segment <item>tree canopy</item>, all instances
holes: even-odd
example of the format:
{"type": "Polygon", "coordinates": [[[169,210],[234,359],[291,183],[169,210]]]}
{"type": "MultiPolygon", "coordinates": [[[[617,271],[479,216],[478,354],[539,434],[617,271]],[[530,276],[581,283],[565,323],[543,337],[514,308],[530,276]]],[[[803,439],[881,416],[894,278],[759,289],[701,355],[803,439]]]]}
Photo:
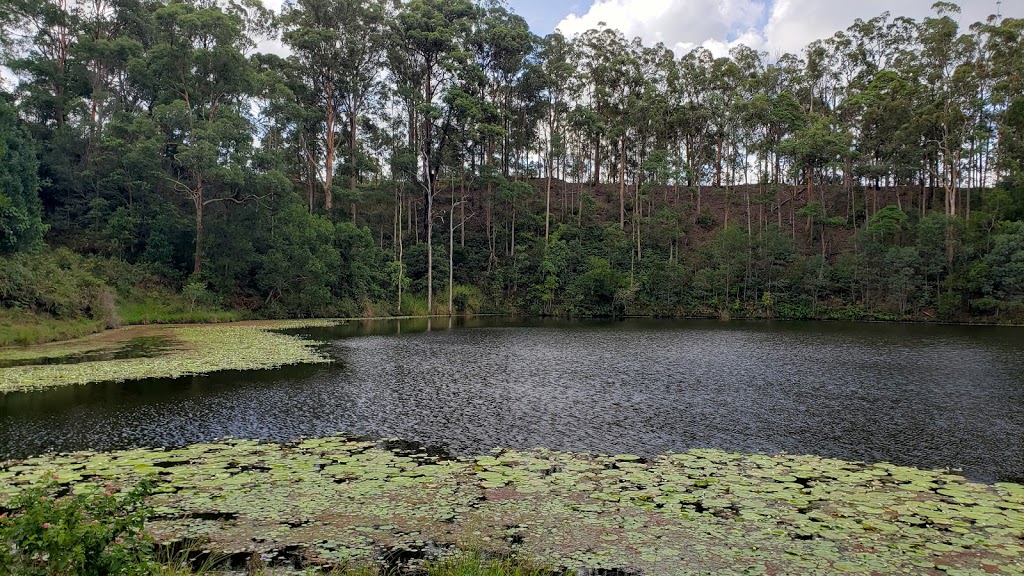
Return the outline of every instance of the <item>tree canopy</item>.
{"type": "Polygon", "coordinates": [[[293,0],[276,15],[254,0],[118,0],[0,0],[0,56],[15,78],[0,103],[0,250],[7,254],[48,245],[144,268],[177,289],[199,285],[223,305],[261,315],[332,315],[368,311],[443,310],[437,292],[462,290],[461,308],[553,314],[682,314],[804,317],[941,316],[1024,315],[1014,261],[1024,195],[1024,20],[996,17],[962,28],[956,4],[936,3],[934,15],[918,20],[881,14],[776,59],[743,45],[719,56],[703,48],[680,54],[603,27],[569,39],[557,33],[541,38],[499,0],[293,0]],[[280,41],[284,54],[268,53],[269,40],[280,41]]]}

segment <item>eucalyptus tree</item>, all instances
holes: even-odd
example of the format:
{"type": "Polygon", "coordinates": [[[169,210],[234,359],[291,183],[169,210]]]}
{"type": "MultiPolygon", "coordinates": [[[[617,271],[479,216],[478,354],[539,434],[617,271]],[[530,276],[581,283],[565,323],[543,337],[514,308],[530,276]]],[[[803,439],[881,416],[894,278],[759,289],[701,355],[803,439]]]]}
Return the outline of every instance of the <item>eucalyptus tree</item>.
{"type": "Polygon", "coordinates": [[[1011,109],[1019,113],[1024,107],[1024,33],[1024,18],[991,19],[985,26],[986,37],[985,41],[992,80],[992,85],[987,100],[988,107],[998,128],[998,156],[995,166],[995,180],[999,182],[1001,174],[1020,174],[1023,165],[1024,158],[1017,153],[1021,145],[1021,138],[1024,134],[1014,129],[1007,130],[1005,125],[1019,122],[1019,116],[1012,116],[1011,109]]]}
{"type": "Polygon", "coordinates": [[[309,97],[308,105],[318,110],[322,120],[320,146],[323,150],[323,184],[326,210],[333,209],[332,188],[340,144],[339,140],[342,122],[346,124],[349,188],[355,190],[359,176],[359,120],[367,105],[383,89],[381,69],[387,59],[388,19],[394,3],[389,0],[295,0],[284,5],[281,21],[284,28],[283,39],[292,51],[291,59],[299,72],[299,81],[308,85],[295,91],[309,97]]]}
{"type": "Polygon", "coordinates": [[[251,62],[244,54],[255,45],[246,32],[246,18],[250,17],[244,6],[233,4],[224,8],[190,0],[175,0],[154,12],[157,34],[139,67],[138,75],[144,79],[143,88],[152,102],[153,115],[166,141],[167,180],[173,189],[184,195],[192,205],[194,220],[194,239],[193,274],[201,273],[204,212],[212,204],[228,202],[238,204],[257,198],[246,187],[253,147],[254,129],[248,115],[250,98],[256,93],[258,79],[251,62]]]}
{"type": "Polygon", "coordinates": [[[831,165],[840,164],[851,147],[845,135],[837,130],[830,117],[809,113],[804,124],[795,133],[780,146],[780,152],[793,160],[794,181],[799,180],[799,173],[803,174],[808,189],[807,202],[821,201],[822,198],[814,199],[814,185],[818,172],[831,165]]]}
{"type": "Polygon", "coordinates": [[[311,214],[315,212],[317,194],[326,192],[323,183],[324,164],[322,159],[325,151],[324,112],[322,108],[314,104],[320,98],[299,62],[293,58],[284,59],[275,55],[260,55],[259,68],[268,77],[265,86],[266,95],[265,118],[268,131],[279,136],[280,140],[276,144],[288,151],[288,170],[296,190],[304,192],[306,199],[306,209],[311,214]]]}
{"type": "MultiPolygon", "coordinates": [[[[23,125],[38,144],[40,193],[46,211],[66,213],[70,221],[75,214],[87,212],[87,191],[77,172],[88,152],[87,129],[80,121],[86,117],[89,86],[86,70],[77,54],[78,37],[82,33],[81,4],[74,0],[49,0],[31,1],[3,0],[0,4],[0,13],[6,24],[1,30],[5,47],[5,58],[2,64],[13,72],[16,80],[14,91],[23,125]]],[[[75,225],[57,227],[60,233],[73,233],[75,225]]]]}
{"type": "MultiPolygon", "coordinates": [[[[632,234],[634,239],[636,263],[643,261],[643,230],[645,223],[650,221],[654,211],[654,200],[653,187],[647,185],[648,178],[654,178],[664,187],[672,177],[673,163],[669,161],[669,151],[675,140],[671,121],[670,104],[668,96],[668,76],[674,68],[674,54],[661,43],[651,47],[638,47],[635,58],[636,68],[631,71],[631,82],[626,104],[625,123],[629,125],[629,154],[623,159],[632,174],[633,195],[632,234]]],[[[626,189],[623,182],[619,190],[626,189]]]]}
{"type": "Polygon", "coordinates": [[[631,124],[631,113],[641,94],[644,80],[640,60],[642,46],[638,39],[629,42],[617,29],[590,30],[579,38],[584,72],[589,84],[590,105],[606,129],[606,133],[597,133],[594,145],[594,179],[595,185],[600,183],[602,156],[602,136],[607,136],[612,165],[618,169],[612,181],[619,183],[619,228],[625,229],[626,213],[625,191],[628,148],[637,128],[631,124]]]}
{"type": "Polygon", "coordinates": [[[935,162],[929,164],[928,170],[945,191],[945,214],[955,218],[960,212],[961,163],[964,155],[964,146],[972,127],[972,118],[969,113],[970,100],[973,96],[974,70],[970,64],[975,48],[973,38],[960,33],[959,24],[954,17],[961,12],[957,5],[945,2],[937,2],[934,7],[937,13],[935,17],[926,17],[921,24],[918,36],[920,48],[918,60],[915,67],[920,81],[926,86],[920,108],[916,112],[915,122],[926,148],[936,154],[935,162]]]}
{"type": "MultiPolygon", "coordinates": [[[[545,192],[545,245],[548,241],[550,233],[552,181],[556,162],[563,160],[566,154],[566,136],[564,132],[567,123],[575,70],[573,63],[573,45],[561,33],[557,32],[545,37],[542,42],[539,57],[541,63],[544,83],[542,93],[546,110],[545,119],[547,136],[545,146],[546,183],[545,192]]],[[[559,175],[564,179],[564,173],[559,175]]]]}
{"type": "Polygon", "coordinates": [[[405,66],[397,72],[405,76],[398,81],[417,90],[407,92],[412,124],[409,128],[413,134],[418,157],[417,169],[409,175],[424,195],[423,225],[427,246],[427,292],[428,310],[433,307],[433,204],[444,153],[453,143],[452,137],[455,133],[451,108],[444,105],[443,95],[457,82],[459,72],[465,65],[469,56],[466,50],[466,42],[478,13],[477,7],[468,0],[412,0],[399,12],[393,28],[394,49],[406,53],[392,58],[401,60],[405,66]]]}
{"type": "MultiPolygon", "coordinates": [[[[604,157],[604,135],[612,140],[618,137],[615,148],[618,153],[624,150],[625,136],[621,120],[626,91],[624,83],[630,61],[630,45],[621,32],[606,27],[587,31],[576,39],[580,53],[581,72],[588,82],[582,100],[601,121],[597,126],[604,129],[593,134],[593,181],[595,186],[601,183],[602,164],[604,157]]],[[[624,227],[624,199],[620,198],[620,227],[624,227]]]]}
{"type": "Polygon", "coordinates": [[[6,53],[5,64],[20,79],[17,88],[21,108],[33,123],[52,130],[63,128],[83,109],[89,86],[84,69],[75,54],[79,36],[83,30],[83,21],[79,14],[84,4],[74,0],[50,0],[30,2],[5,0],[0,4],[6,25],[2,28],[6,53]]]}
{"type": "MultiPolygon", "coordinates": [[[[493,155],[495,138],[501,142],[502,172],[505,177],[509,177],[513,147],[510,140],[513,131],[516,90],[527,68],[527,60],[533,53],[538,40],[531,32],[525,19],[511,12],[500,2],[490,1],[483,4],[481,15],[476,21],[468,41],[469,47],[473,55],[473,61],[482,74],[484,103],[494,106],[498,113],[498,124],[490,129],[488,135],[487,156],[493,155]]],[[[494,159],[484,157],[489,166],[494,159]]]]}
{"type": "Polygon", "coordinates": [[[892,176],[906,183],[923,161],[918,143],[908,138],[906,128],[913,120],[913,103],[918,100],[920,86],[891,70],[877,71],[862,89],[848,99],[845,108],[853,114],[857,137],[856,145],[858,156],[853,168],[855,174],[878,187],[884,182],[887,188],[892,176]]]}
{"type": "MultiPolygon", "coordinates": [[[[750,139],[753,154],[758,160],[759,166],[757,170],[763,203],[773,198],[777,201],[776,212],[781,226],[782,201],[777,189],[782,182],[782,157],[779,152],[779,146],[803,121],[804,113],[794,95],[795,87],[789,80],[795,57],[787,55],[777,61],[765,64],[756,79],[752,78],[747,82],[748,90],[753,89],[748,98],[739,102],[737,108],[738,119],[750,139]]],[[[748,77],[756,69],[746,65],[748,77]]],[[[749,60],[754,61],[752,55],[749,60]]]]}
{"type": "Polygon", "coordinates": [[[339,49],[341,58],[336,64],[343,70],[341,82],[342,91],[341,108],[347,117],[349,142],[348,157],[349,187],[354,190],[360,177],[360,158],[362,154],[358,134],[360,119],[385,88],[384,79],[381,70],[387,60],[388,43],[389,39],[388,19],[397,4],[397,0],[342,0],[345,25],[336,45],[339,49]]]}
{"type": "Polygon", "coordinates": [[[702,189],[708,168],[714,155],[714,139],[712,135],[713,116],[708,102],[712,80],[711,69],[714,58],[710,52],[702,47],[688,53],[681,58],[679,64],[680,71],[679,75],[680,81],[676,98],[676,105],[679,109],[679,129],[685,149],[685,161],[687,172],[687,185],[696,188],[696,211],[694,215],[699,216],[702,210],[702,189]]]}
{"type": "Polygon", "coordinates": [[[489,266],[497,265],[496,244],[495,205],[499,195],[497,191],[510,176],[514,155],[513,138],[517,123],[521,120],[516,114],[518,91],[528,66],[528,58],[533,54],[537,41],[523,18],[511,12],[499,2],[486,2],[474,23],[466,43],[471,55],[471,65],[466,68],[464,75],[471,72],[477,86],[479,113],[475,120],[475,130],[479,136],[481,163],[479,170],[481,177],[485,225],[488,242],[489,266]]]}

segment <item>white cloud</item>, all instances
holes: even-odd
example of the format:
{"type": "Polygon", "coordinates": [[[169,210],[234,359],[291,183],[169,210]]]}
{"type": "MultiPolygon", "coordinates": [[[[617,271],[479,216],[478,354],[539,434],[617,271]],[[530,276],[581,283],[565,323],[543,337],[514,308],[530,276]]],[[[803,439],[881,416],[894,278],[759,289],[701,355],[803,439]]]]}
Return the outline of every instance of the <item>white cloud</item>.
{"type": "MultiPolygon", "coordinates": [[[[262,53],[273,54],[284,57],[290,56],[291,52],[289,48],[285,46],[279,35],[276,38],[264,39],[257,45],[255,51],[262,53]]],[[[284,0],[263,0],[262,2],[265,7],[271,10],[276,14],[280,14],[284,0]]]]}
{"type": "Polygon", "coordinates": [[[599,26],[602,21],[609,27],[619,29],[629,38],[638,36],[650,43],[661,42],[681,53],[699,45],[705,45],[717,51],[728,50],[728,46],[739,37],[750,39],[757,35],[755,31],[765,15],[765,5],[763,0],[597,0],[584,15],[570,14],[557,25],[564,35],[571,36],[599,26]]]}
{"type": "MultiPolygon", "coordinates": [[[[901,0],[897,3],[887,0],[867,0],[828,2],[817,0],[775,0],[763,34],[768,48],[772,53],[797,52],[813,40],[830,37],[837,31],[846,29],[858,18],[867,20],[889,10],[892,17],[907,16],[919,20],[935,14],[931,7],[936,0],[901,0]]],[[[972,23],[985,20],[989,15],[996,13],[996,0],[961,0],[962,13],[959,18],[962,29],[966,30],[972,23]]],[[[1004,15],[1023,16],[1024,12],[1019,4],[1008,10],[1010,2],[1003,2],[1004,15]]]]}
{"type": "MultiPolygon", "coordinates": [[[[565,17],[557,27],[568,37],[595,27],[601,22],[620,30],[629,38],[638,36],[648,43],[662,42],[681,53],[702,45],[717,55],[725,55],[729,48],[739,43],[777,55],[786,52],[798,52],[811,41],[827,37],[850,26],[856,18],[869,19],[887,10],[894,16],[908,16],[919,19],[933,14],[931,7],[935,0],[824,0],[597,0],[582,14],[572,13],[565,17]]],[[[974,22],[983,20],[997,9],[996,0],[960,0],[962,11],[960,21],[964,29],[974,22]]],[[[1024,17],[1024,2],[1009,0],[1002,3],[1003,16],[1024,17]]]]}

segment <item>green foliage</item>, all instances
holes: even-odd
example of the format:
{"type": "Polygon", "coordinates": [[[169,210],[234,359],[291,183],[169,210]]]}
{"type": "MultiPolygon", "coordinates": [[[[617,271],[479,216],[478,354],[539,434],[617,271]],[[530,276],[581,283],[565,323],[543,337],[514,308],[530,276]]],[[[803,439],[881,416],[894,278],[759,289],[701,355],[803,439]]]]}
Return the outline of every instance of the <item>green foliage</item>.
{"type": "Polygon", "coordinates": [[[132,325],[143,324],[222,323],[246,319],[246,313],[236,310],[226,310],[217,306],[213,302],[216,296],[201,284],[195,284],[197,299],[193,302],[187,293],[187,289],[180,293],[167,287],[153,287],[144,289],[134,288],[125,293],[117,303],[118,314],[124,324],[132,325]]]}
{"type": "Polygon", "coordinates": [[[105,283],[90,271],[86,259],[66,249],[18,254],[8,257],[0,257],[0,304],[4,308],[49,315],[57,319],[73,319],[90,318],[102,321],[100,301],[106,289],[105,283]]]}
{"type": "Polygon", "coordinates": [[[867,229],[870,233],[886,238],[893,239],[899,234],[908,218],[906,213],[905,213],[897,207],[892,205],[887,205],[872,216],[870,223],[867,229]]]}
{"type": "Polygon", "coordinates": [[[628,285],[628,279],[626,275],[612,268],[607,260],[596,257],[590,257],[587,261],[586,266],[583,270],[569,285],[569,290],[572,303],[571,311],[575,314],[593,316],[611,316],[619,314],[623,311],[617,305],[616,299],[622,289],[628,285]]]}
{"type": "Polygon", "coordinates": [[[182,291],[182,295],[189,303],[189,313],[193,312],[197,303],[209,297],[208,294],[206,284],[197,279],[190,279],[183,289],[182,291]]]}
{"type": "Polygon", "coordinates": [[[0,305],[41,325],[37,333],[10,326],[12,337],[32,340],[55,332],[49,321],[68,322],[69,334],[94,324],[373,314],[393,310],[428,312],[424,296],[443,294],[449,271],[457,286],[471,287],[464,309],[543,314],[820,315],[836,309],[860,309],[902,317],[1004,318],[1021,298],[1015,279],[1013,241],[1004,223],[1024,218],[1023,24],[1014,17],[962,26],[952,5],[940,4],[934,16],[917,21],[882,14],[775,60],[739,44],[721,58],[700,47],[680,56],[609,29],[540,39],[503,3],[466,0],[303,0],[287,3],[279,17],[253,2],[121,2],[95,12],[52,0],[5,2],[0,22],[3,65],[16,73],[15,97],[0,96],[0,254],[31,252],[48,243],[88,257],[86,265],[59,265],[43,250],[38,265],[15,259],[0,264],[0,305]],[[261,40],[279,35],[290,49],[287,58],[259,52],[261,40]],[[454,219],[458,243],[448,254],[447,229],[454,219]]]}
{"type": "Polygon", "coordinates": [[[455,285],[453,291],[453,307],[456,314],[464,315],[481,313],[485,310],[483,294],[475,286],[455,285]]]}
{"type": "Polygon", "coordinates": [[[999,302],[1018,304],[1024,302],[1024,222],[1015,222],[1008,225],[993,238],[993,248],[984,258],[985,270],[983,276],[981,290],[987,297],[997,298],[999,302]]]}
{"type": "Polygon", "coordinates": [[[127,493],[115,494],[110,487],[105,490],[98,488],[75,494],[60,494],[63,488],[54,475],[48,482],[25,491],[7,505],[9,511],[0,518],[0,569],[6,573],[27,576],[69,575],[100,576],[109,574],[140,575],[154,574],[158,568],[152,559],[153,543],[142,531],[150,512],[144,501],[152,493],[153,485],[145,479],[127,493]]]}
{"type": "Polygon", "coordinates": [[[794,133],[792,138],[783,141],[780,145],[779,150],[782,155],[790,157],[793,161],[795,170],[814,170],[823,168],[840,162],[849,149],[848,138],[836,130],[829,118],[818,116],[811,116],[805,125],[794,133]]]}
{"type": "Polygon", "coordinates": [[[15,108],[6,102],[0,93],[0,255],[40,247],[46,228],[41,219],[42,208],[38,193],[40,185],[34,146],[18,122],[15,108]]]}

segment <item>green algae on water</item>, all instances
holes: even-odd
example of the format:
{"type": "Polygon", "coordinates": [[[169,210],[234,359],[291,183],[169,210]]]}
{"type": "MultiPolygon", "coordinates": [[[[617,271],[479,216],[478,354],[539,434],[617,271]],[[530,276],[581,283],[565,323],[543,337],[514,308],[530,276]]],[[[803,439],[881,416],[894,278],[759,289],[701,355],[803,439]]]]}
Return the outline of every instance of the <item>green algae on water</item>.
{"type": "MultiPolygon", "coordinates": [[[[107,381],[120,381],[150,378],[170,378],[205,374],[226,370],[262,370],[293,364],[330,362],[329,358],[316,350],[318,343],[293,336],[278,333],[273,330],[309,326],[309,322],[293,321],[268,323],[260,325],[205,325],[168,327],[160,329],[169,344],[161,353],[131,358],[106,359],[70,364],[53,363],[62,356],[61,349],[45,348],[39,354],[40,364],[0,368],[0,392],[35,390],[58,386],[107,381]]],[[[79,343],[64,349],[63,355],[89,354],[88,344],[79,343]]],[[[32,358],[27,351],[9,351],[8,359],[21,361],[32,358]]]]}
{"type": "Polygon", "coordinates": [[[199,539],[209,549],[231,554],[293,551],[311,566],[378,559],[381,550],[470,549],[501,555],[510,553],[566,570],[601,569],[657,574],[840,574],[1024,574],[1024,487],[1014,484],[979,485],[952,474],[885,464],[866,464],[808,456],[745,455],[702,449],[645,460],[624,455],[609,457],[546,451],[498,451],[476,458],[448,459],[391,447],[397,445],[336,436],[281,445],[235,440],[170,449],[46,456],[0,464],[0,503],[38,480],[43,471],[54,470],[72,491],[93,490],[107,482],[128,485],[140,476],[155,475],[160,486],[153,502],[157,515],[147,528],[162,543],[199,539]]]}

